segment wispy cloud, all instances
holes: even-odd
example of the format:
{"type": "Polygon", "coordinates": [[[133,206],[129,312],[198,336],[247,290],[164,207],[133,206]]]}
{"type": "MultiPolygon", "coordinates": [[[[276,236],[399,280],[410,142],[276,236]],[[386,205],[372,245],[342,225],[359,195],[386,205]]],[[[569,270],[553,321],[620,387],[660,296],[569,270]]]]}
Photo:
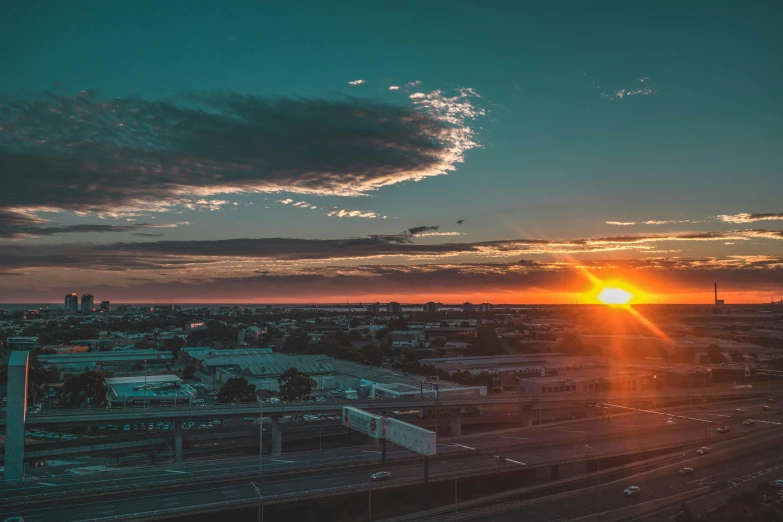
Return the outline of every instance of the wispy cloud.
{"type": "Polygon", "coordinates": [[[783,220],[783,212],[779,213],[743,213],[732,215],[718,215],[716,219],[730,223],[747,223],[770,220],[783,220]]]}
{"type": "Polygon", "coordinates": [[[610,225],[623,226],[631,226],[636,224],[636,222],[632,221],[606,221],[605,223],[610,225]]]}
{"type": "Polygon", "coordinates": [[[337,217],[361,218],[376,219],[382,217],[375,213],[375,212],[363,210],[352,210],[344,209],[334,208],[326,215],[337,217]]]}
{"type": "Polygon", "coordinates": [[[366,80],[362,79],[357,79],[359,80],[349,81],[348,83],[349,85],[354,86],[358,86],[366,83],[366,80]]]}
{"type": "Polygon", "coordinates": [[[300,201],[293,204],[294,207],[301,208],[313,209],[314,210],[320,208],[316,205],[315,205],[308,203],[304,201],[300,201]]]}
{"type": "MultiPolygon", "coordinates": [[[[654,94],[658,90],[649,86],[650,77],[647,76],[637,79],[638,84],[634,86],[625,88],[609,90],[602,90],[600,96],[610,99],[617,99],[621,100],[628,97],[637,96],[644,96],[654,94]]],[[[600,90],[603,88],[593,80],[591,80],[591,85],[595,88],[600,90]]],[[[583,73],[586,78],[588,73],[583,73]]]]}
{"type": "Polygon", "coordinates": [[[287,198],[286,199],[276,200],[276,202],[286,205],[293,203],[293,199],[287,198]]]}

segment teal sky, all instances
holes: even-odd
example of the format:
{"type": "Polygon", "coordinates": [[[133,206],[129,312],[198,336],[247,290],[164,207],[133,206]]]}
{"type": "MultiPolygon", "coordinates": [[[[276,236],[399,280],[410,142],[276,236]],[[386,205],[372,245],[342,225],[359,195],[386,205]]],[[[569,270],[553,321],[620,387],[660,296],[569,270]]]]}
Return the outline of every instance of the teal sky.
{"type": "MultiPolygon", "coordinates": [[[[415,181],[404,177],[351,198],[332,189],[307,194],[285,183],[257,193],[241,187],[227,194],[210,190],[204,199],[226,201],[215,210],[172,204],[164,213],[145,208],[118,214],[110,207],[128,206],[128,199],[86,201],[25,198],[30,191],[16,162],[0,162],[0,183],[12,189],[0,209],[48,220],[30,226],[127,225],[132,222],[182,224],[146,232],[163,236],[133,236],[134,231],[36,234],[9,223],[0,248],[70,248],[76,243],[102,244],[255,238],[337,239],[396,234],[415,226],[436,226],[455,235],[417,237],[422,244],[530,239],[553,241],[651,234],[670,236],[701,232],[733,235],[737,230],[762,229],[773,233],[736,240],[682,241],[655,246],[668,257],[782,256],[779,218],[728,221],[717,216],[783,212],[783,35],[783,4],[776,2],[560,2],[556,1],[278,2],[241,1],[7,2],[0,23],[0,103],[7,106],[51,92],[62,98],[93,90],[95,100],[136,99],[151,102],[181,98],[194,93],[218,96],[229,92],[266,99],[363,100],[391,107],[413,107],[415,94],[439,91],[448,99],[462,92],[474,113],[455,124],[471,131],[476,146],[464,148],[464,161],[444,162],[453,169],[415,181]],[[327,216],[333,208],[373,213],[374,218],[327,216]],[[317,209],[293,208],[299,200],[317,209]]],[[[32,131],[0,112],[0,152],[51,158],[52,135],[66,132],[45,118],[32,131]]],[[[44,266],[34,263],[0,268],[0,292],[48,294],[29,277],[44,266]]],[[[618,249],[613,252],[574,252],[579,259],[640,258],[636,250],[618,249]]],[[[97,271],[74,271],[71,280],[86,286],[108,284],[97,271]]],[[[457,260],[471,263],[509,260],[474,252],[457,260]]],[[[395,264],[414,264],[410,257],[382,261],[395,264]]],[[[369,261],[360,257],[339,263],[358,265],[369,261]]],[[[58,297],[63,280],[49,281],[58,297]]],[[[72,136],[68,151],[86,136],[72,136]]]]}

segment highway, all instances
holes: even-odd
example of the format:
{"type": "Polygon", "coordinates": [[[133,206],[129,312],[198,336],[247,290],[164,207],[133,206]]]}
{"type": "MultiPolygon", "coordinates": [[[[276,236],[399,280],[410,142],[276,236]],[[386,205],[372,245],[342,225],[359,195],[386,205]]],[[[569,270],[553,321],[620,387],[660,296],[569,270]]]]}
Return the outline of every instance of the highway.
{"type": "MultiPolygon", "coordinates": [[[[120,472],[105,473],[98,476],[79,476],[52,473],[33,482],[0,489],[6,497],[2,505],[9,506],[11,502],[27,502],[13,512],[31,520],[49,520],[68,521],[188,506],[196,506],[233,499],[249,501],[257,497],[249,482],[256,481],[265,497],[295,494],[340,487],[365,486],[371,473],[382,470],[392,472],[394,480],[421,480],[423,460],[402,449],[389,447],[389,464],[380,464],[379,448],[371,445],[330,451],[326,454],[287,454],[265,462],[266,471],[259,479],[257,459],[237,459],[191,463],[176,468],[157,466],[120,472]],[[89,498],[89,491],[112,486],[118,486],[109,498],[89,498]],[[30,501],[30,495],[63,494],[53,503],[30,501]],[[133,484],[156,484],[155,490],[147,492],[132,491],[133,484]],[[352,469],[334,469],[348,464],[359,465],[352,469]],[[213,479],[219,475],[229,475],[221,483],[213,479]],[[301,468],[292,475],[280,474],[296,468],[301,468]],[[188,481],[184,486],[171,483],[180,480],[188,481]],[[313,469],[319,464],[333,469],[313,469]]],[[[661,444],[689,443],[695,447],[703,442],[704,426],[700,423],[679,422],[673,426],[667,426],[658,415],[631,414],[617,417],[610,421],[600,419],[586,420],[539,428],[511,430],[446,439],[438,447],[439,456],[430,458],[430,474],[434,477],[444,474],[463,474],[489,469],[493,472],[500,467],[496,455],[501,452],[507,457],[505,467],[530,466],[555,460],[589,458],[621,452],[646,449],[661,444]]],[[[743,430],[762,433],[776,431],[779,412],[764,412],[760,400],[741,404],[747,415],[767,421],[743,430]]],[[[699,414],[716,416],[731,415],[737,404],[714,407],[699,414]]],[[[728,423],[733,428],[731,436],[739,436],[739,421],[728,423]]],[[[714,430],[710,429],[711,444],[718,440],[714,430]]]]}
{"type": "MultiPolygon", "coordinates": [[[[690,455],[661,476],[649,472],[638,478],[621,479],[602,486],[576,490],[573,494],[552,499],[543,498],[530,502],[525,507],[494,514],[472,516],[467,512],[459,519],[479,522],[507,522],[523,520],[550,521],[575,519],[598,513],[627,507],[634,504],[672,497],[690,491],[697,497],[709,483],[725,483],[756,471],[777,468],[783,477],[783,456],[780,452],[781,435],[776,433],[747,448],[733,450],[730,446],[718,449],[706,458],[690,455]],[[627,498],[621,492],[629,485],[639,486],[643,492],[640,497],[627,498]],[[675,471],[680,467],[690,467],[694,469],[694,475],[678,476],[675,471]]],[[[670,509],[658,519],[670,519],[672,514],[670,509]]]]}
{"type": "MultiPolygon", "coordinates": [[[[605,438],[627,437],[652,427],[666,438],[675,434],[701,440],[704,435],[704,425],[680,420],[675,426],[665,426],[665,420],[657,416],[634,413],[616,416],[610,421],[600,419],[576,421],[526,429],[520,427],[439,440],[438,454],[444,454],[476,451],[470,448],[499,448],[522,446],[529,448],[589,441],[605,438]]],[[[747,417],[753,417],[772,422],[781,417],[778,411],[764,411],[762,403],[756,398],[714,406],[707,410],[693,410],[694,417],[727,420],[730,427],[741,427],[741,420],[747,417]],[[734,409],[740,407],[746,410],[746,415],[732,420],[734,409]]],[[[221,460],[220,472],[243,471],[251,470],[257,467],[258,457],[221,460]]],[[[58,467],[31,468],[32,473],[48,482],[75,479],[67,472],[61,477],[62,470],[58,467]]],[[[377,445],[363,448],[346,448],[340,450],[364,459],[379,452],[377,445]]],[[[143,477],[151,481],[153,476],[164,477],[170,474],[161,466],[146,466],[143,477]]],[[[268,455],[264,456],[266,460],[291,461],[299,462],[299,458],[286,453],[275,459],[268,455]]],[[[193,462],[182,464],[194,477],[202,463],[193,462]]],[[[302,453],[304,462],[318,462],[318,454],[302,453]]],[[[414,456],[410,452],[388,445],[389,456],[396,451],[403,455],[414,456]]],[[[0,493],[15,490],[15,485],[0,486],[0,493]]],[[[718,437],[711,426],[706,433],[712,439],[718,437]]],[[[207,463],[205,473],[217,471],[211,463],[207,463]]],[[[684,407],[665,410],[674,413],[683,413],[684,407]]],[[[26,484],[23,488],[29,492],[33,484],[26,484]]],[[[113,475],[131,471],[113,471],[113,475]]],[[[764,427],[764,423],[759,423],[754,428],[764,427]]]]}

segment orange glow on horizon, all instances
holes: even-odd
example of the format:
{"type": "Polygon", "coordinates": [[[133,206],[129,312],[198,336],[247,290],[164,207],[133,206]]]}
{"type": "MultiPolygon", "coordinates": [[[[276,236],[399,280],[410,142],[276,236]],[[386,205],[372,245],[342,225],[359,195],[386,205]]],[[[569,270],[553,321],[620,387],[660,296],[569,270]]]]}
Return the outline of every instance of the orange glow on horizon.
{"type": "Polygon", "coordinates": [[[633,297],[633,294],[620,288],[606,287],[600,291],[597,297],[602,303],[609,305],[627,305],[633,297]]]}

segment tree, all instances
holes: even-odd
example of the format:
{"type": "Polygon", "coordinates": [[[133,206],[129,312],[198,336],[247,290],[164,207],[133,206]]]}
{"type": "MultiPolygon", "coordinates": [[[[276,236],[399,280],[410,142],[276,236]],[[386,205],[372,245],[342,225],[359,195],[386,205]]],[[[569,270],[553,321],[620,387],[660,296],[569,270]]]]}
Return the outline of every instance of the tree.
{"type": "Polygon", "coordinates": [[[181,348],[185,346],[185,341],[179,337],[175,336],[168,340],[164,343],[163,348],[172,352],[175,357],[177,356],[181,348]]]}
{"type": "Polygon", "coordinates": [[[729,353],[730,359],[731,357],[732,362],[736,362],[740,363],[745,361],[744,356],[739,352],[735,350],[733,350],[729,353]]]}
{"type": "Polygon", "coordinates": [[[187,379],[192,379],[195,374],[196,368],[194,364],[190,363],[184,368],[183,373],[183,377],[187,379]]]}
{"type": "Polygon", "coordinates": [[[301,354],[307,352],[309,347],[309,335],[303,329],[296,329],[283,341],[282,350],[286,353],[297,353],[301,354]]]}
{"type": "Polygon", "coordinates": [[[724,363],[727,361],[723,355],[719,346],[712,344],[707,347],[707,355],[710,362],[718,364],[719,363],[724,363]]]}
{"type": "Polygon", "coordinates": [[[375,335],[376,339],[380,341],[381,340],[389,335],[389,329],[387,328],[382,328],[377,331],[375,335]]]}
{"type": "Polygon", "coordinates": [[[219,392],[217,398],[219,402],[224,403],[247,402],[255,402],[257,399],[255,385],[249,384],[246,378],[239,377],[236,377],[228,379],[219,392]]]}
{"type": "Polygon", "coordinates": [[[51,364],[49,368],[47,369],[46,374],[46,381],[49,383],[56,383],[60,381],[62,377],[61,378],[61,373],[58,368],[55,364],[51,364]]]}
{"type": "Polygon", "coordinates": [[[29,358],[28,367],[28,398],[33,401],[37,401],[37,397],[42,397],[47,380],[47,372],[39,361],[36,353],[31,355],[29,358]]]}
{"type": "Polygon", "coordinates": [[[140,350],[145,350],[150,348],[150,344],[145,340],[140,340],[142,341],[137,341],[135,344],[135,348],[139,349],[140,350]]]}
{"type": "Polygon", "coordinates": [[[96,370],[89,370],[77,376],[73,376],[66,378],[59,396],[59,406],[63,408],[77,408],[85,404],[93,406],[104,406],[106,402],[107,390],[105,382],[105,376],[103,372],[96,370]]]}
{"type": "Polygon", "coordinates": [[[317,384],[315,380],[311,378],[308,374],[301,372],[294,367],[291,367],[280,375],[278,379],[280,390],[279,397],[284,400],[300,400],[310,395],[317,384]]]}

